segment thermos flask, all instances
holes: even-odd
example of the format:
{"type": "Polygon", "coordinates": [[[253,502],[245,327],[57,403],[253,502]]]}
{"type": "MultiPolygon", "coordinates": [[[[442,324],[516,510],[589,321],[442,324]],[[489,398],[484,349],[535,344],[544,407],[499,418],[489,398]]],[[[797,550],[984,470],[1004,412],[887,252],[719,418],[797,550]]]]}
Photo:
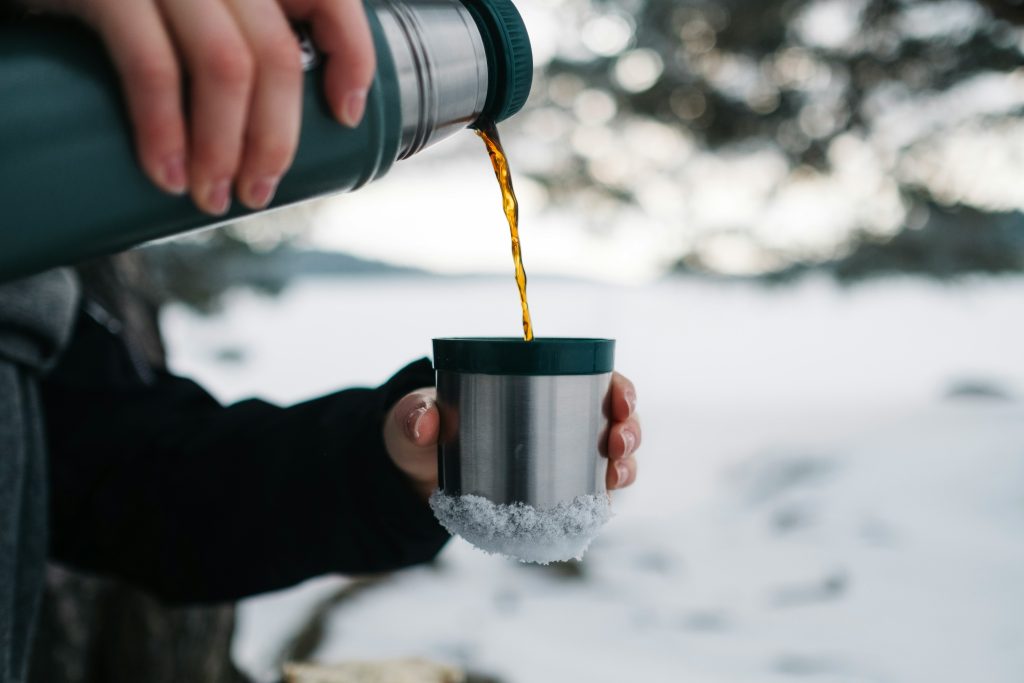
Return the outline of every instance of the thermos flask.
{"type": "MultiPolygon", "coordinates": [[[[0,282],[134,246],[151,240],[237,219],[249,212],[238,205],[224,218],[205,215],[186,197],[167,196],[151,184],[138,165],[117,76],[99,40],[85,28],[74,23],[49,19],[18,22],[0,28],[0,211],[0,282]]],[[[532,77],[532,52],[523,21],[510,0],[375,0],[366,7],[377,52],[377,71],[361,124],[353,130],[336,123],[323,95],[321,67],[313,65],[305,76],[302,133],[294,163],[282,181],[271,209],[329,193],[352,190],[385,174],[395,162],[484,118],[499,122],[520,110],[529,94],[532,77]]]]}

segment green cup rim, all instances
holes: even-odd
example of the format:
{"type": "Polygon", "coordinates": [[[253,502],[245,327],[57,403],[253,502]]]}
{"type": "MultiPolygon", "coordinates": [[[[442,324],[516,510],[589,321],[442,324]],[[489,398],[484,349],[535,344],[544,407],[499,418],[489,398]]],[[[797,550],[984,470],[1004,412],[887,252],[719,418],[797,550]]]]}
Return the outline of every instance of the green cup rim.
{"type": "Polygon", "coordinates": [[[530,341],[514,337],[451,337],[433,339],[435,370],[475,374],[510,375],[585,375],[607,373],[613,371],[615,339],[602,338],[538,337],[530,341]]]}

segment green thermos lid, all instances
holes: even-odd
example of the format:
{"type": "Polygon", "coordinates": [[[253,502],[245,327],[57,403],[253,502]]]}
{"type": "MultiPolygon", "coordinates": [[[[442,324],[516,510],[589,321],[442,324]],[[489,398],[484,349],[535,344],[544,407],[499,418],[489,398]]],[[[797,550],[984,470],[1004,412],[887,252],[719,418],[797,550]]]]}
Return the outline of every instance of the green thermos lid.
{"type": "Polygon", "coordinates": [[[488,92],[482,116],[500,122],[518,112],[526,102],[532,85],[533,59],[529,36],[521,16],[511,0],[462,0],[480,29],[488,61],[488,92]]]}

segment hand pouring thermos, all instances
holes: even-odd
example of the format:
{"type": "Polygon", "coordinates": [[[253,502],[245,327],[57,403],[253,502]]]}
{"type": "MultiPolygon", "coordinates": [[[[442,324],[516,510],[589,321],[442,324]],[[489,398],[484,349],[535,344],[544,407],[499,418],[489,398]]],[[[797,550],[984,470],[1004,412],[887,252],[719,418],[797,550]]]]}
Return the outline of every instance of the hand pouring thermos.
{"type": "MultiPolygon", "coordinates": [[[[137,164],[118,79],[97,37],[78,24],[49,19],[19,21],[0,28],[0,91],[3,95],[0,139],[0,282],[48,268],[131,247],[149,240],[232,220],[249,212],[240,206],[226,217],[213,218],[198,211],[187,197],[171,197],[152,186],[137,164]]],[[[393,163],[485,117],[499,122],[517,112],[527,99],[532,79],[532,54],[524,24],[510,0],[377,0],[367,8],[377,52],[377,72],[361,125],[349,130],[336,123],[322,94],[322,68],[314,63],[306,75],[301,139],[293,166],[280,185],[273,207],[283,206],[326,193],[353,190],[386,173],[393,163]]]]}

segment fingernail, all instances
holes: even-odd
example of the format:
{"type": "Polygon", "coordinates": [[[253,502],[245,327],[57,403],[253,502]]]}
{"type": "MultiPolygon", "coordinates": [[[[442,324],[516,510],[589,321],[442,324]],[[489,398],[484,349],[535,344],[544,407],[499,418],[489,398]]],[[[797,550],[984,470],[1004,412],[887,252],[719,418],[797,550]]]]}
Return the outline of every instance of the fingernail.
{"type": "Polygon", "coordinates": [[[275,176],[267,176],[252,183],[250,187],[249,195],[251,203],[257,208],[262,209],[269,205],[277,188],[279,177],[275,176]]]}
{"type": "Polygon", "coordinates": [[[636,393],[632,390],[628,390],[624,393],[624,397],[629,407],[630,414],[635,412],[637,401],[636,393]]]}
{"type": "Polygon", "coordinates": [[[341,116],[343,123],[349,127],[353,128],[357,127],[363,116],[365,108],[367,95],[367,90],[363,89],[361,90],[354,90],[347,93],[343,102],[341,116]]]}
{"type": "Polygon", "coordinates": [[[422,404],[406,417],[405,427],[406,435],[413,440],[418,440],[420,436],[419,425],[420,420],[427,411],[427,404],[422,404]]]}
{"type": "Polygon", "coordinates": [[[229,179],[224,179],[211,185],[207,195],[207,207],[209,211],[215,215],[222,215],[227,212],[230,205],[230,199],[231,183],[229,179]]]}
{"type": "Polygon", "coordinates": [[[177,153],[167,157],[162,166],[162,176],[164,187],[167,191],[173,194],[178,195],[184,194],[187,189],[187,176],[185,166],[184,154],[177,153]]]}
{"type": "Polygon", "coordinates": [[[622,430],[622,436],[624,444],[624,456],[628,456],[634,450],[636,443],[636,437],[630,430],[622,430]]]}
{"type": "Polygon", "coordinates": [[[616,465],[617,477],[617,485],[621,486],[626,482],[629,476],[629,470],[626,464],[621,462],[616,465]]]}

